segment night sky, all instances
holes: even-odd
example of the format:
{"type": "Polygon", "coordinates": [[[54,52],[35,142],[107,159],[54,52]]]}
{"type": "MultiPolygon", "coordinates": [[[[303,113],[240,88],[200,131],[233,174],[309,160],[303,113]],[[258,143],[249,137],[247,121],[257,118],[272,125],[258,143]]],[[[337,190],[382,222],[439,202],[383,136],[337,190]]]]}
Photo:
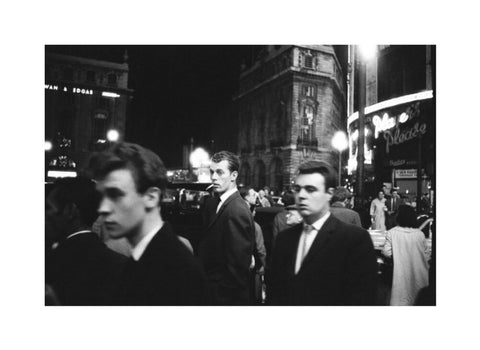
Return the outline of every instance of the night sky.
{"type": "Polygon", "coordinates": [[[182,163],[182,145],[189,144],[190,138],[194,138],[194,145],[216,150],[226,144],[222,140],[222,135],[218,135],[219,126],[212,124],[226,122],[223,114],[232,105],[232,98],[238,90],[238,81],[242,61],[249,66],[261,50],[261,46],[242,45],[228,46],[107,46],[46,46],[46,51],[122,63],[126,49],[128,53],[129,75],[129,88],[134,89],[131,107],[126,124],[125,140],[138,143],[155,151],[163,160],[167,167],[180,167],[182,163]]]}

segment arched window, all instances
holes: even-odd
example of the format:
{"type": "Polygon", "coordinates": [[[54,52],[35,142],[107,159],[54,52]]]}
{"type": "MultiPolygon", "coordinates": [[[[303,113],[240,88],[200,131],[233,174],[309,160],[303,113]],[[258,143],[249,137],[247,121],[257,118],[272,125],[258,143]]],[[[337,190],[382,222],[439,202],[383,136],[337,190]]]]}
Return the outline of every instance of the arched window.
{"type": "Polygon", "coordinates": [[[250,165],[247,163],[249,162],[243,162],[240,168],[239,181],[238,183],[247,186],[251,185],[250,184],[251,172],[250,165]]]}
{"type": "Polygon", "coordinates": [[[253,176],[253,187],[257,190],[264,187],[266,183],[265,182],[265,165],[263,161],[262,160],[258,160],[255,164],[253,176]]]}
{"type": "Polygon", "coordinates": [[[271,189],[277,192],[281,192],[283,188],[283,173],[282,160],[278,157],[274,157],[276,158],[273,158],[270,164],[270,172],[269,185],[271,189]]]}

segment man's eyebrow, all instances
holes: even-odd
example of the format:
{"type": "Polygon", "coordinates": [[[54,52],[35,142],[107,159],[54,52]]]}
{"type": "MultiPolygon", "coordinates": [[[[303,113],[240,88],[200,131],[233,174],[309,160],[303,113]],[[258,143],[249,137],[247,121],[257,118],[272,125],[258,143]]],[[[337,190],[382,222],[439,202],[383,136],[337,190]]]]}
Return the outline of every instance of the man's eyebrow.
{"type": "Polygon", "coordinates": [[[119,188],[117,187],[105,187],[104,190],[104,192],[112,194],[124,194],[125,192],[119,188]]]}

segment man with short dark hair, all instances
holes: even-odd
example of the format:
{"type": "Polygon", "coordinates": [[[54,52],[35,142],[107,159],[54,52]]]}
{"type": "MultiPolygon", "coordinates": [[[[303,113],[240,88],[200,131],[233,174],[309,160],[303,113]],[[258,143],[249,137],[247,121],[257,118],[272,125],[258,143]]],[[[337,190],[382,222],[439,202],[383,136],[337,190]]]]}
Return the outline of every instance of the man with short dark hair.
{"type": "Polygon", "coordinates": [[[335,217],[344,222],[350,224],[362,227],[360,217],[358,213],[346,207],[346,203],[349,197],[351,196],[349,190],[343,187],[338,187],[334,190],[333,195],[331,200],[330,211],[335,217]]]}
{"type": "Polygon", "coordinates": [[[227,151],[222,151],[212,155],[210,170],[214,192],[220,197],[214,196],[205,205],[207,212],[205,216],[208,220],[204,237],[199,246],[198,255],[212,284],[221,305],[249,305],[249,269],[255,245],[255,230],[252,216],[249,207],[239,194],[236,183],[238,175],[240,161],[236,155],[227,151]]]}
{"type": "Polygon", "coordinates": [[[99,197],[95,189],[95,184],[89,179],[78,177],[57,180],[52,190],[46,198],[46,241],[50,246],[46,253],[45,273],[47,286],[46,290],[54,293],[61,305],[107,305],[111,303],[114,286],[127,259],[123,256],[107,248],[96,234],[91,229],[93,223],[97,216],[99,197]]]}
{"type": "Polygon", "coordinates": [[[393,188],[391,192],[391,196],[390,197],[386,199],[386,203],[385,203],[387,208],[386,217],[386,229],[388,230],[396,226],[396,222],[398,214],[399,206],[403,204],[403,200],[400,197],[398,193],[398,189],[397,188],[393,188]]]}
{"type": "Polygon", "coordinates": [[[344,223],[330,214],[329,203],[336,180],[335,172],[327,163],[311,161],[300,165],[298,175],[295,179],[294,191],[297,208],[303,218],[304,222],[279,233],[274,248],[267,298],[269,304],[274,305],[373,305],[375,300],[377,271],[376,258],[372,241],[368,232],[362,228],[344,223]]]}
{"type": "Polygon", "coordinates": [[[174,233],[170,224],[163,221],[160,211],[160,200],[167,183],[166,169],[162,161],[155,153],[138,145],[129,143],[119,143],[98,155],[99,160],[93,163],[99,164],[94,173],[97,180],[97,189],[102,196],[98,211],[103,220],[104,227],[112,238],[126,237],[132,247],[131,259],[126,268],[118,297],[118,304],[125,305],[203,305],[211,303],[207,280],[203,271],[191,253],[174,233]]]}

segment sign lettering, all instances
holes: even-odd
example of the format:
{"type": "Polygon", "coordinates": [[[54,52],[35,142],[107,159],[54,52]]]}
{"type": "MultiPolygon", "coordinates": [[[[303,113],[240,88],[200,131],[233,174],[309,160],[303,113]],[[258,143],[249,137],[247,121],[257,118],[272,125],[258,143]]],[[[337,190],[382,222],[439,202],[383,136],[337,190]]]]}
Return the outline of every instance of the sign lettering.
{"type": "Polygon", "coordinates": [[[422,135],[426,133],[426,127],[427,127],[425,123],[421,124],[420,126],[418,122],[411,128],[404,131],[401,131],[398,127],[393,130],[388,130],[384,132],[384,137],[386,141],[386,153],[388,154],[391,146],[395,145],[399,145],[405,142],[422,135]]]}

